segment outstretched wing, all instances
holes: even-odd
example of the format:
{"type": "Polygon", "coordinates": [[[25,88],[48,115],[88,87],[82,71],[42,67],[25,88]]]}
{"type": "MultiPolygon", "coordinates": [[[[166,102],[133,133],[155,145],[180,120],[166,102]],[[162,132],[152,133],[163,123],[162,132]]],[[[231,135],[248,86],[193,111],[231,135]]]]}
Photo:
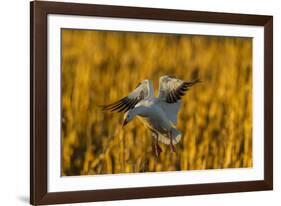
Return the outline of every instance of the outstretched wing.
{"type": "Polygon", "coordinates": [[[197,80],[191,81],[190,82],[184,81],[167,75],[165,76],[160,77],[159,86],[159,93],[158,97],[159,99],[162,103],[160,104],[162,108],[166,113],[169,119],[176,125],[177,121],[177,115],[180,108],[181,100],[181,99],[189,89],[191,86],[201,81],[197,80]]]}
{"type": "Polygon", "coordinates": [[[173,103],[177,103],[185,94],[190,88],[193,85],[201,81],[197,80],[191,81],[189,82],[178,79],[174,77],[168,76],[167,75],[165,76],[160,77],[159,89],[159,93],[158,98],[163,101],[171,104],[173,103]]]}
{"type": "Polygon", "coordinates": [[[141,101],[151,96],[152,94],[151,92],[152,86],[149,80],[145,80],[138,84],[138,85],[129,95],[115,102],[108,105],[105,105],[101,106],[103,110],[107,110],[121,112],[126,112],[131,109],[135,107],[136,103],[137,104],[141,101]]]}

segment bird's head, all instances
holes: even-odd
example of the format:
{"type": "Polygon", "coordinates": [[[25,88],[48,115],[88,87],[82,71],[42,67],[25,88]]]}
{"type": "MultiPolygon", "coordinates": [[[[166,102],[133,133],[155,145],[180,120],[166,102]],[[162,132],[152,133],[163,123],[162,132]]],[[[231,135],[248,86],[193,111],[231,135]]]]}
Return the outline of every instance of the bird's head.
{"type": "Polygon", "coordinates": [[[131,121],[132,121],[135,116],[135,114],[133,110],[129,110],[129,111],[125,113],[122,126],[123,127],[129,123],[131,121]]]}

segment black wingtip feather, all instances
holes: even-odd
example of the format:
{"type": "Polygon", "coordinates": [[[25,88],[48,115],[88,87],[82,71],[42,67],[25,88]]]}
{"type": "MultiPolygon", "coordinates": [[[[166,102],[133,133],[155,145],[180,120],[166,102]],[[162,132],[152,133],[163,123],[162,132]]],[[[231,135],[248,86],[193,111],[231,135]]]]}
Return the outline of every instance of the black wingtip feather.
{"type": "Polygon", "coordinates": [[[196,79],[196,80],[188,82],[184,82],[180,85],[179,85],[177,89],[174,89],[167,94],[166,98],[166,102],[169,103],[175,103],[179,100],[180,100],[183,95],[185,95],[185,94],[190,88],[192,86],[197,83],[198,83],[202,82],[198,79],[196,79]]]}
{"type": "Polygon", "coordinates": [[[113,108],[111,111],[115,111],[118,110],[118,112],[122,111],[123,108],[126,107],[126,104],[129,103],[129,99],[128,98],[126,99],[119,105],[113,108]]]}

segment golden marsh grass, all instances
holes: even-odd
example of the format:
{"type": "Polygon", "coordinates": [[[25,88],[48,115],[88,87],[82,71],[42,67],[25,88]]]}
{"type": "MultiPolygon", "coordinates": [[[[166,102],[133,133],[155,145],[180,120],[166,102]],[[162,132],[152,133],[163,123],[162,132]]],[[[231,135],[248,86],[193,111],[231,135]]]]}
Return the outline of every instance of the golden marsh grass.
{"type": "Polygon", "coordinates": [[[248,38],[217,37],[119,32],[91,31],[83,30],[62,30],[62,175],[83,175],[167,171],[252,167],[252,40],[248,38]],[[167,74],[185,80],[199,79],[203,82],[191,88],[184,97],[179,115],[177,128],[182,132],[182,139],[176,146],[177,154],[171,152],[170,148],[160,143],[162,150],[159,160],[156,160],[150,133],[137,118],[117,134],[117,132],[122,122],[123,114],[104,112],[97,106],[113,102],[125,96],[134,89],[139,82],[144,79],[152,79],[156,95],[158,91],[158,81],[159,77],[167,74]]]}

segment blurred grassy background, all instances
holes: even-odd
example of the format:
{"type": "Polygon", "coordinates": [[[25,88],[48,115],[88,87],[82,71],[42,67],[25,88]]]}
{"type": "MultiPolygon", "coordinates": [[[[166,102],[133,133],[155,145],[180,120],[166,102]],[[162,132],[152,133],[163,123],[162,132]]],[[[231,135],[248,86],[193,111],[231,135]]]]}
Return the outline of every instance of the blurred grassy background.
{"type": "Polygon", "coordinates": [[[120,173],[187,170],[252,167],[252,39],[246,38],[178,35],[77,30],[63,29],[62,34],[62,175],[86,175],[120,173]],[[204,82],[193,87],[183,99],[182,107],[178,119],[178,129],[183,133],[182,140],[176,146],[177,154],[171,152],[169,147],[161,144],[163,151],[158,162],[154,154],[151,135],[149,131],[136,119],[117,134],[115,134],[121,124],[123,115],[118,113],[102,112],[98,105],[107,104],[115,101],[131,92],[142,79],[153,79],[156,95],[158,91],[158,80],[160,76],[165,74],[172,75],[184,80],[199,78],[204,82]]]}

